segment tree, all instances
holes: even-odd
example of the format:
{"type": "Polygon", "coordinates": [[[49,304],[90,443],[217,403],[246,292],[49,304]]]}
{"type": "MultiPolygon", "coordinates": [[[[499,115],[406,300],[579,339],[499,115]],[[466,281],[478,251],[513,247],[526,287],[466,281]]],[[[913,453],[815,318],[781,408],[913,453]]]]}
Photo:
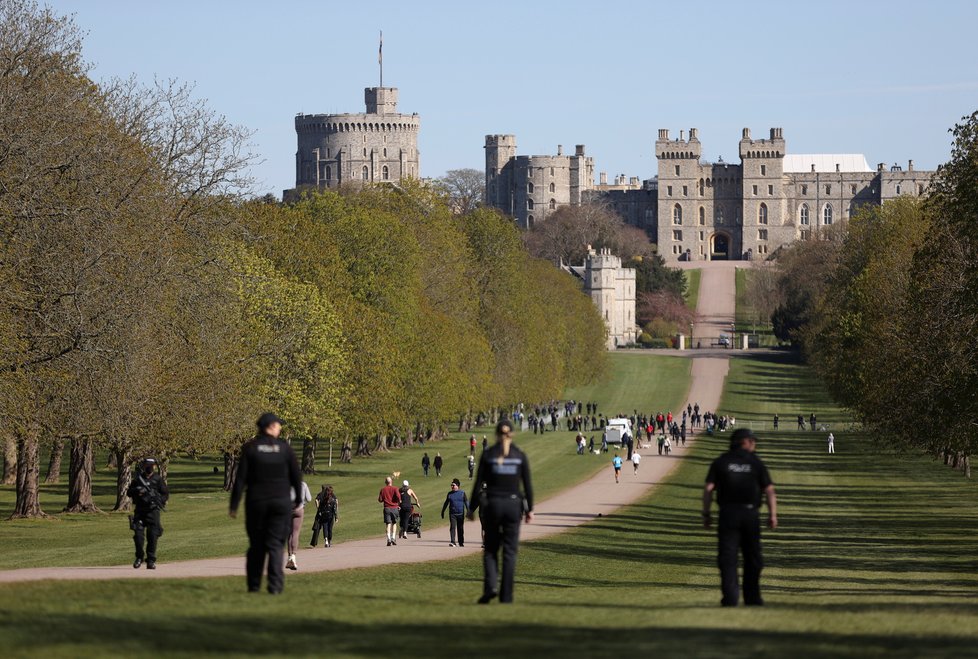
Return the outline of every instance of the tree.
{"type": "Polygon", "coordinates": [[[476,169],[464,168],[460,169],[449,170],[441,177],[435,180],[434,188],[447,197],[448,206],[455,215],[467,215],[481,206],[485,199],[485,172],[476,169]]]}
{"type": "Polygon", "coordinates": [[[647,256],[653,254],[653,247],[644,231],[627,225],[619,216],[598,200],[575,206],[562,206],[537,223],[524,234],[525,245],[532,255],[555,263],[559,261],[570,264],[577,264],[584,261],[589,247],[595,249],[610,248],[612,252],[626,261],[635,256],[647,256]]]}

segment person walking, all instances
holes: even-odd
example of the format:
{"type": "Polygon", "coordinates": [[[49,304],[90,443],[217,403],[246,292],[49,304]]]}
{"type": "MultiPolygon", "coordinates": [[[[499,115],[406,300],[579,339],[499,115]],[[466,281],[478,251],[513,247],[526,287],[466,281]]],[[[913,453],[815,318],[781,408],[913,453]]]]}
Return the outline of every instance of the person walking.
{"type": "Polygon", "coordinates": [[[779,427],[779,416],[778,414],[774,414],[773,421],[773,429],[778,431],[779,427]]]}
{"type": "Polygon", "coordinates": [[[814,432],[815,430],[816,432],[816,416],[813,412],[810,415],[810,430],[814,432]]]}
{"type": "Polygon", "coordinates": [[[446,509],[448,509],[450,525],[450,547],[456,546],[456,534],[459,547],[464,547],[464,517],[470,512],[468,500],[465,494],[461,489],[461,484],[458,478],[453,478],[450,490],[447,495],[440,514],[444,520],[446,509]]]}
{"type": "Polygon", "coordinates": [[[387,546],[396,545],[396,539],[399,511],[401,502],[401,498],[398,489],[392,485],[392,478],[388,476],[385,480],[385,486],[381,489],[377,500],[383,505],[383,517],[386,528],[387,538],[387,546]]]}
{"type": "Polygon", "coordinates": [[[631,461],[633,465],[633,475],[637,475],[641,459],[640,455],[637,451],[633,452],[631,457],[631,461]]]}
{"type": "Polygon", "coordinates": [[[310,546],[314,548],[317,544],[319,532],[322,531],[326,549],[331,546],[334,525],[338,518],[338,502],[332,486],[327,484],[322,486],[322,490],[315,500],[317,511],[312,530],[313,534],[310,546]]]}
{"type": "Polygon", "coordinates": [[[717,527],[718,541],[718,563],[720,572],[723,606],[736,606],[739,601],[738,572],[738,549],[743,555],[743,590],[745,605],[763,605],[759,580],[763,566],[759,513],[762,492],[766,497],[768,509],[768,525],[772,530],[777,528],[777,506],[775,489],[765,465],[755,454],[757,437],[748,429],[738,429],[732,434],[729,451],[714,460],[709,468],[703,493],[703,522],[705,529],[712,525],[711,506],[715,491],[720,511],[717,527]]]}
{"type": "Polygon", "coordinates": [[[805,423],[804,418],[802,414],[797,415],[797,430],[805,430],[805,423]]]}
{"type": "Polygon", "coordinates": [[[443,460],[440,453],[436,453],[433,464],[436,472],[436,476],[441,477],[441,472],[443,465],[443,460]]]}
{"type": "Polygon", "coordinates": [[[474,477],[475,461],[476,463],[474,453],[470,453],[467,457],[469,478],[471,479],[474,477]]]}
{"type": "Polygon", "coordinates": [[[169,495],[168,488],[159,473],[155,473],[156,460],[148,457],[143,460],[128,489],[127,493],[134,503],[135,508],[134,515],[130,517],[130,527],[134,534],[135,556],[132,568],[139,569],[145,557],[147,569],[156,569],[158,539],[162,534],[161,513],[165,508],[169,495]]]}
{"type": "MultiPolygon", "coordinates": [[[[533,490],[528,457],[512,441],[512,426],[510,421],[503,419],[496,425],[496,442],[482,454],[470,499],[475,499],[485,487],[485,503],[479,507],[485,533],[483,559],[484,574],[483,593],[477,602],[485,605],[498,595],[500,603],[511,603],[513,599],[515,573],[521,520],[531,524],[533,517],[533,490]],[[499,561],[500,547],[502,551],[502,573],[500,586],[499,561]]],[[[474,518],[470,508],[469,520],[474,518]]]]}
{"type": "Polygon", "coordinates": [[[311,493],[306,483],[302,480],[300,496],[297,497],[294,491],[290,491],[290,498],[297,501],[301,499],[301,504],[292,510],[292,526],[288,541],[288,559],[286,564],[286,568],[294,571],[298,569],[296,554],[298,548],[299,538],[304,517],[304,508],[307,503],[312,500],[311,493]]]}
{"type": "Polygon", "coordinates": [[[616,453],[612,460],[614,471],[615,482],[619,483],[620,472],[623,462],[621,458],[617,452],[616,453]]]}
{"type": "Polygon", "coordinates": [[[830,432],[828,436],[828,454],[835,454],[834,443],[834,435],[830,432]]]}
{"type": "Polygon", "coordinates": [[[400,500],[400,538],[407,539],[407,529],[413,510],[414,505],[421,506],[415,493],[411,488],[408,480],[404,480],[402,486],[399,490],[400,500]]]}
{"type": "Polygon", "coordinates": [[[425,452],[421,460],[422,469],[425,477],[427,477],[431,465],[431,461],[427,453],[425,452]]]}
{"type": "Polygon", "coordinates": [[[229,516],[235,519],[242,495],[247,491],[245,502],[245,523],[249,541],[246,564],[248,592],[259,592],[263,572],[267,561],[267,589],[270,594],[280,594],[284,589],[283,551],[289,531],[289,522],[293,508],[301,506],[302,479],[294,451],[288,443],[280,439],[283,421],[273,413],[265,413],[257,421],[258,435],[243,446],[229,505],[229,516]],[[290,502],[290,487],[295,494],[295,500],[290,502]]]}

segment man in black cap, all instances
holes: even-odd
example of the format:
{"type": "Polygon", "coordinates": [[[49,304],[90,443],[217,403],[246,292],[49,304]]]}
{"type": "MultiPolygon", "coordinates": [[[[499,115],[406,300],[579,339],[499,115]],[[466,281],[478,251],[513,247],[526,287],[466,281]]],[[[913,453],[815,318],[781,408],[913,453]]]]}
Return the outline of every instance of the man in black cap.
{"type": "Polygon", "coordinates": [[[247,487],[246,508],[246,528],[249,538],[247,557],[247,583],[249,592],[256,592],[260,590],[262,572],[267,558],[268,592],[272,594],[282,593],[284,585],[283,547],[290,530],[292,510],[301,505],[302,480],[295,454],[290,445],[279,438],[283,421],[272,413],[265,413],[257,421],[258,435],[243,446],[230,502],[229,516],[235,518],[242,493],[247,487]],[[290,491],[296,493],[294,502],[290,500],[290,491]]]}
{"type": "Polygon", "coordinates": [[[777,526],[777,509],[775,489],[765,465],[754,453],[757,439],[749,429],[739,429],[731,435],[730,450],[713,461],[709,469],[703,494],[703,521],[705,529],[711,526],[711,505],[715,489],[720,510],[718,525],[718,561],[721,577],[722,596],[721,605],[726,606],[737,606],[739,599],[737,564],[738,549],[742,552],[744,564],[743,582],[744,600],[746,605],[762,605],[759,579],[762,568],[761,537],[759,514],[762,492],[766,495],[769,516],[768,525],[773,531],[777,526]]]}
{"type": "Polygon", "coordinates": [[[155,569],[157,556],[156,552],[158,539],[163,533],[160,514],[165,507],[169,494],[167,486],[160,475],[154,471],[156,460],[147,456],[142,462],[140,468],[134,476],[127,493],[135,504],[135,513],[129,520],[134,533],[135,557],[133,568],[139,569],[145,556],[147,569],[155,569]]]}

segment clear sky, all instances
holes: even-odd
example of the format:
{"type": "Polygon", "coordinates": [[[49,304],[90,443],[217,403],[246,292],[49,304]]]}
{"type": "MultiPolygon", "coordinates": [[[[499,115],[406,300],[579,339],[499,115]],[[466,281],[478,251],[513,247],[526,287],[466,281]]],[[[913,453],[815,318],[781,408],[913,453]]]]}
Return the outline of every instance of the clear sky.
{"type": "Polygon", "coordinates": [[[294,186],[295,113],[363,112],[363,88],[378,85],[378,32],[384,32],[384,84],[400,89],[399,111],[421,114],[421,175],[434,178],[453,168],[484,168],[484,135],[494,133],[516,134],[519,154],[550,154],[584,143],[599,171],[649,178],[657,172],[652,148],[659,128],[699,130],[705,159],[736,161],[741,128],[750,126],[755,137],[767,137],[770,126],[783,127],[788,153],[864,153],[870,164],[914,161],[917,168],[930,169],[947,159],[950,147],[949,127],[978,108],[978,59],[975,49],[978,3],[970,0],[725,1],[657,2],[550,0],[317,2],[70,0],[48,0],[57,13],[71,13],[87,35],[84,50],[97,78],[133,74],[147,83],[155,77],[190,81],[214,110],[255,131],[254,144],[264,161],[254,168],[258,194],[294,186]]]}

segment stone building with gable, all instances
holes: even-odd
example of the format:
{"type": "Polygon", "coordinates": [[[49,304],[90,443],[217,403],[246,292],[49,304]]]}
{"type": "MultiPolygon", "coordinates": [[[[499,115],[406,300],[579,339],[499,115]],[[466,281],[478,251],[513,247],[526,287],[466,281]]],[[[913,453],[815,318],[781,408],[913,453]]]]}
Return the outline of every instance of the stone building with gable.
{"type": "Polygon", "coordinates": [[[417,114],[402,114],[397,111],[398,89],[389,87],[372,87],[364,89],[365,112],[338,114],[296,114],[295,127],[297,135],[296,168],[296,188],[284,191],[285,200],[292,198],[303,189],[329,189],[348,183],[367,183],[396,182],[408,178],[420,179],[420,157],[418,149],[420,118],[417,114]]]}

